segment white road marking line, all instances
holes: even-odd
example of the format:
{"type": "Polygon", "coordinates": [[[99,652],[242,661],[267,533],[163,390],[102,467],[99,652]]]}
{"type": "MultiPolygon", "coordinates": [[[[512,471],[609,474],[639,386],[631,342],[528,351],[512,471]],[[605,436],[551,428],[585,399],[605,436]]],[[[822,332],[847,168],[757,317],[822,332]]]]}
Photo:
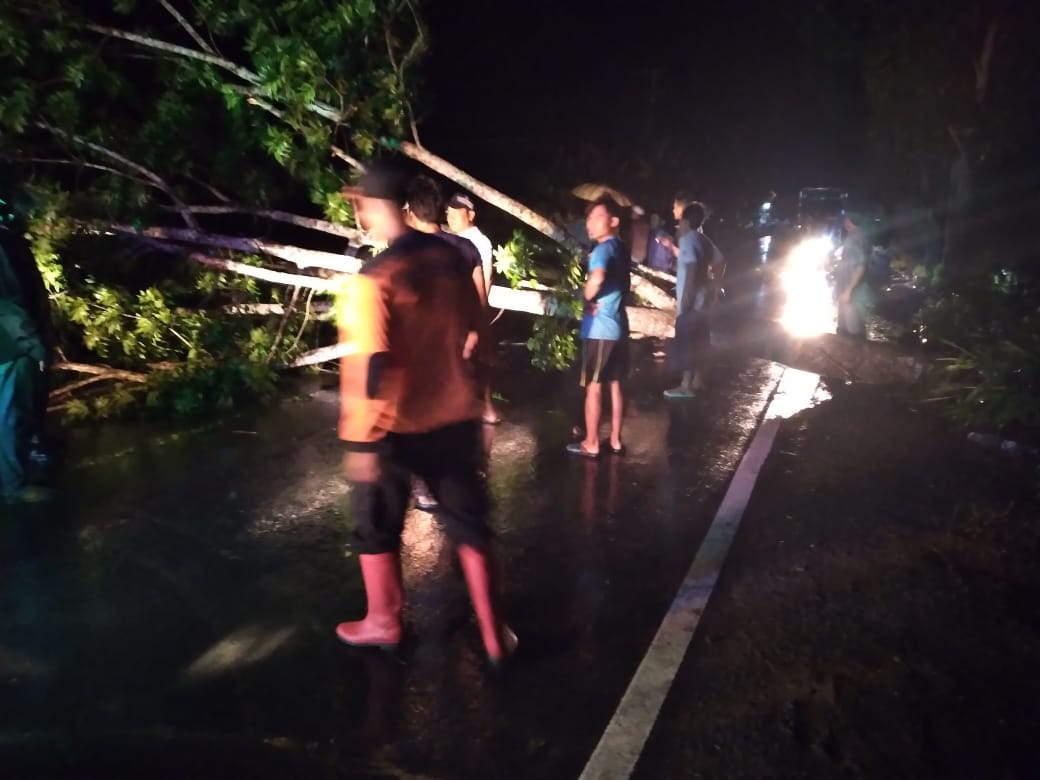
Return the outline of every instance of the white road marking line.
{"type": "Polygon", "coordinates": [[[820,376],[786,368],[761,423],[735,473],[715,517],[675,598],[613,716],[580,776],[580,780],[626,780],[633,772],[685,655],[715,586],[762,467],[772,447],[782,419],[810,406],[820,381],[820,376]]]}

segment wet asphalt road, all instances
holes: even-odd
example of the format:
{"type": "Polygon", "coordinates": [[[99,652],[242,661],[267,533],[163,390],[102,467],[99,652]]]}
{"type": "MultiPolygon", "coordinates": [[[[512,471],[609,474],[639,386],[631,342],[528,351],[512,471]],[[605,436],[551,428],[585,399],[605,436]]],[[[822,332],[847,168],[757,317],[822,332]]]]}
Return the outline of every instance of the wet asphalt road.
{"type": "Polygon", "coordinates": [[[338,621],[363,614],[364,594],[351,543],[336,431],[337,397],[329,390],[200,433],[175,437],[136,431],[128,443],[117,434],[77,441],[62,505],[7,513],[0,538],[0,765],[10,777],[172,777],[569,778],[579,775],[669,605],[777,382],[779,368],[728,351],[715,368],[712,391],[693,403],[669,404],[659,396],[671,378],[645,354],[638,365],[624,434],[629,454],[593,462],[569,459],[564,450],[580,408],[580,393],[570,375],[528,391],[510,387],[506,424],[491,430],[491,482],[504,567],[508,619],[521,638],[521,651],[506,675],[489,676],[450,545],[430,515],[412,511],[404,538],[409,642],[398,659],[340,646],[332,631],[338,621]]]}
{"type": "Polygon", "coordinates": [[[516,665],[499,680],[488,676],[449,544],[431,516],[414,511],[408,519],[405,566],[411,642],[400,660],[341,647],[332,635],[335,623],[363,611],[363,589],[349,549],[349,528],[334,430],[336,399],[328,390],[259,418],[250,428],[221,429],[141,449],[73,471],[63,507],[5,519],[0,607],[0,760],[18,776],[103,776],[118,769],[153,777],[214,777],[248,771],[256,776],[444,777],[575,777],[595,744],[672,598],[775,383],[777,368],[761,362],[719,367],[716,390],[701,402],[668,406],[658,395],[667,378],[645,363],[627,423],[628,457],[573,461],[565,453],[578,395],[561,391],[542,403],[509,410],[509,422],[493,432],[491,478],[505,569],[508,614],[523,643],[516,665]]]}

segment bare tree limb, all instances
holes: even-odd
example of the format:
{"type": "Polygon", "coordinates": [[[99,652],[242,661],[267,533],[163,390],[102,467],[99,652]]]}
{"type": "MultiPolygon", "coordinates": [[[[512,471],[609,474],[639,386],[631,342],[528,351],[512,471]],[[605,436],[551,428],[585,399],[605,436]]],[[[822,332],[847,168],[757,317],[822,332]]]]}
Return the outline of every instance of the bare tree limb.
{"type": "MultiPolygon", "coordinates": [[[[244,304],[232,304],[224,307],[220,310],[226,314],[244,316],[282,316],[286,310],[286,305],[281,303],[248,303],[244,304]]],[[[332,314],[333,308],[332,303],[328,301],[320,301],[310,306],[312,316],[316,315],[321,319],[325,319],[332,314]]],[[[309,297],[315,293],[313,289],[309,291],[309,297]]]]}
{"type": "Polygon", "coordinates": [[[285,308],[275,337],[273,341],[266,361],[269,366],[272,363],[284,336],[287,325],[290,318],[295,313],[296,305],[300,295],[300,287],[294,285],[289,303],[285,308]]]}
{"type": "MultiPolygon", "coordinates": [[[[404,63],[400,65],[394,52],[394,40],[388,22],[384,26],[384,37],[389,60],[397,78],[398,86],[408,117],[414,143],[421,144],[411,102],[407,96],[407,88],[404,75],[404,63]]],[[[420,45],[417,39],[413,47],[420,45]]],[[[410,52],[405,56],[411,56],[410,52]]]]}
{"type": "Polygon", "coordinates": [[[306,275],[284,273],[231,260],[213,257],[199,252],[188,252],[184,247],[141,236],[141,240],[147,242],[158,250],[173,254],[185,255],[194,262],[240,275],[256,278],[270,283],[288,286],[298,286],[323,292],[335,294],[341,289],[342,281],[338,279],[327,279],[306,275]]]}
{"type": "MultiPolygon", "coordinates": [[[[297,333],[289,352],[294,352],[298,346],[311,320],[313,308],[313,300],[315,292],[312,288],[308,293],[303,320],[297,333]]],[[[335,314],[335,307],[328,307],[326,314],[331,314],[334,318],[335,314]]],[[[322,319],[327,319],[331,317],[322,317],[322,319]]]]}
{"type": "Polygon", "coordinates": [[[339,291],[342,285],[342,281],[335,279],[326,279],[310,276],[284,273],[254,266],[235,261],[212,257],[198,252],[193,252],[187,255],[192,260],[200,264],[280,285],[305,287],[327,293],[335,293],[339,291]]]}
{"type": "Polygon", "coordinates": [[[356,258],[334,253],[303,249],[298,247],[271,243],[257,239],[235,237],[188,229],[155,227],[139,228],[127,225],[110,225],[108,229],[118,233],[152,239],[183,242],[253,254],[264,254],[290,262],[300,268],[318,268],[344,273],[356,273],[361,267],[361,261],[356,258]]]}
{"type": "Polygon", "coordinates": [[[203,51],[189,48],[158,39],[115,28],[89,23],[85,27],[89,30],[100,34],[125,40],[156,50],[162,51],[213,65],[229,72],[246,82],[259,85],[263,82],[260,76],[246,68],[242,67],[223,57],[203,51]]]}
{"type": "Polygon", "coordinates": [[[632,271],[637,274],[646,278],[655,280],[665,284],[674,285],[678,282],[675,274],[665,271],[658,270],[651,267],[639,264],[633,264],[632,271]]]}
{"type": "Polygon", "coordinates": [[[46,158],[32,158],[28,161],[35,163],[54,165],[62,165],[78,167],[110,173],[141,185],[163,191],[161,187],[152,182],[134,176],[122,170],[109,166],[77,160],[46,158]]]}
{"type": "Polygon", "coordinates": [[[262,109],[283,122],[290,124],[286,118],[284,113],[275,107],[269,102],[253,94],[248,90],[235,89],[235,91],[241,92],[245,95],[247,103],[262,109]]]}
{"type": "Polygon", "coordinates": [[[211,184],[200,179],[193,175],[189,175],[188,179],[202,187],[212,194],[214,197],[222,203],[228,204],[232,203],[232,199],[211,184]]]}
{"type": "Polygon", "coordinates": [[[357,170],[361,172],[365,172],[365,167],[363,163],[351,156],[338,146],[333,145],[330,149],[332,156],[341,160],[357,170]]]}
{"type": "MultiPolygon", "coordinates": [[[[537,315],[551,315],[550,294],[537,290],[519,290],[495,285],[490,289],[489,304],[492,308],[500,308],[537,315]]],[[[674,314],[646,307],[626,307],[630,328],[633,334],[641,337],[662,338],[671,338],[674,334],[674,314]]],[[[293,367],[301,367],[333,361],[353,353],[353,345],[340,343],[309,351],[299,356],[289,365],[293,367]]]]}
{"type": "Polygon", "coordinates": [[[277,210],[247,207],[230,203],[226,205],[188,205],[187,208],[196,215],[217,215],[240,214],[252,216],[293,225],[355,241],[361,241],[366,237],[363,231],[344,225],[320,219],[307,217],[277,210]]]}
{"type": "Polygon", "coordinates": [[[108,148],[92,142],[40,121],[36,123],[38,127],[70,142],[81,146],[117,162],[129,169],[137,172],[153,183],[168,196],[177,207],[186,224],[193,228],[199,228],[198,223],[186,209],[185,205],[166,181],[153,171],[108,148]]]}
{"type": "Polygon", "coordinates": [[[50,401],[56,400],[89,386],[105,381],[116,380],[118,377],[105,373],[89,376],[85,378],[62,386],[50,392],[48,397],[50,401]]]}
{"type": "Polygon", "coordinates": [[[115,379],[128,382],[143,383],[147,381],[147,375],[143,373],[118,369],[109,366],[69,362],[62,361],[52,365],[53,370],[93,375],[103,377],[107,379],[115,379]]]}
{"type": "Polygon", "coordinates": [[[216,52],[179,11],[166,0],[159,0],[160,4],[165,8],[199,46],[202,50],[217,57],[216,52]]]}
{"type": "MultiPolygon", "coordinates": [[[[210,64],[229,72],[246,82],[255,85],[264,91],[262,78],[258,74],[223,57],[172,43],[159,39],[127,31],[95,24],[86,24],[86,29],[101,34],[129,41],[146,47],[210,64]]],[[[308,106],[309,110],[318,115],[338,123],[344,120],[344,113],[321,101],[314,100],[308,106]]]]}
{"type": "Polygon", "coordinates": [[[512,215],[530,227],[570,250],[579,251],[581,246],[560,227],[531,209],[472,176],[446,160],[413,143],[400,141],[399,148],[406,155],[455,182],[486,202],[512,215]]]}

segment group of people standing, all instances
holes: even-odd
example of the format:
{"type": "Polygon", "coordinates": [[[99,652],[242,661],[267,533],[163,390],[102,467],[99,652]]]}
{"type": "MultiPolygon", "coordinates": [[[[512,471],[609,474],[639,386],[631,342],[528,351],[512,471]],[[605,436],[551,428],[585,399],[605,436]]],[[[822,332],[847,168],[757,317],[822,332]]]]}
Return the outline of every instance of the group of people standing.
{"type": "Polygon", "coordinates": [[[632,249],[627,248],[619,236],[624,211],[608,196],[592,203],[586,215],[586,233],[594,245],[590,253],[584,292],[584,313],[582,325],[581,385],[586,389],[583,436],[567,448],[571,454],[596,459],[603,449],[599,437],[604,385],[608,386],[611,405],[611,427],[607,447],[612,454],[622,455],[625,448],[621,438],[624,403],[623,381],[627,378],[629,361],[629,325],[624,303],[629,291],[632,265],[664,254],[666,260],[655,260],[657,267],[676,271],[676,326],[668,364],[681,378],[679,385],[663,392],[667,399],[692,399],[704,385],[703,368],[711,344],[711,315],[726,266],[722,253],[702,230],[708,212],[704,205],[681,191],[673,200],[673,216],[677,222],[675,236],[646,223],[641,208],[633,208],[632,249]]]}
{"type": "MultiPolygon", "coordinates": [[[[400,552],[402,532],[416,477],[439,506],[439,517],[446,534],[454,542],[478,622],[487,660],[497,667],[517,649],[517,637],[504,622],[490,523],[482,425],[499,422],[490,401],[487,377],[490,348],[487,292],[490,287],[490,242],[475,230],[473,200],[461,193],[447,202],[448,233],[439,228],[443,214],[437,184],[426,176],[410,180],[390,162],[371,165],[356,186],[343,190],[353,200],[361,226],[386,248],[368,262],[350,283],[340,310],[341,341],[348,347],[341,363],[341,410],[339,435],[345,446],[344,466],[351,488],[354,538],[367,598],[366,616],[337,625],[336,636],[347,645],[393,649],[401,643],[403,595],[400,552]]],[[[584,226],[593,242],[583,294],[581,383],[585,388],[585,435],[567,450],[590,459],[600,456],[599,426],[606,384],[611,404],[611,430],[605,446],[614,454],[623,455],[624,382],[628,373],[629,326],[625,305],[630,288],[631,252],[618,235],[625,212],[606,196],[589,205],[584,226]]],[[[705,207],[691,200],[676,200],[680,230],[676,241],[662,243],[678,263],[677,320],[693,354],[711,304],[710,281],[722,277],[721,255],[700,231],[705,207]]],[[[685,372],[696,368],[676,358],[685,372]]]]}

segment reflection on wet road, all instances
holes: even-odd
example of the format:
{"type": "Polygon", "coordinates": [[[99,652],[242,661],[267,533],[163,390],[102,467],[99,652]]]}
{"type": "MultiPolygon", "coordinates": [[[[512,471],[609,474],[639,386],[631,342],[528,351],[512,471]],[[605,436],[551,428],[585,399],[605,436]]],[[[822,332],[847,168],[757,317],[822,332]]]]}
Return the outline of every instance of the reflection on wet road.
{"type": "Polygon", "coordinates": [[[124,765],[149,776],[220,776],[220,770],[275,776],[567,777],[576,775],[606,722],[670,600],[775,384],[777,369],[768,363],[735,364],[719,368],[716,388],[701,401],[669,406],[657,395],[667,380],[649,363],[638,377],[627,425],[628,456],[574,461],[563,452],[578,405],[570,387],[513,410],[505,426],[489,430],[490,470],[511,621],[522,638],[522,654],[505,676],[489,678],[453,554],[434,517],[413,511],[406,530],[409,644],[398,659],[346,649],[334,641],[332,626],[363,608],[363,593],[351,553],[331,395],[323,393],[255,421],[249,435],[220,430],[155,451],[120,469],[121,491],[105,487],[104,464],[78,472],[86,502],[69,502],[50,517],[8,518],[3,535],[3,590],[0,594],[0,759],[23,772],[78,777],[124,765]]]}

